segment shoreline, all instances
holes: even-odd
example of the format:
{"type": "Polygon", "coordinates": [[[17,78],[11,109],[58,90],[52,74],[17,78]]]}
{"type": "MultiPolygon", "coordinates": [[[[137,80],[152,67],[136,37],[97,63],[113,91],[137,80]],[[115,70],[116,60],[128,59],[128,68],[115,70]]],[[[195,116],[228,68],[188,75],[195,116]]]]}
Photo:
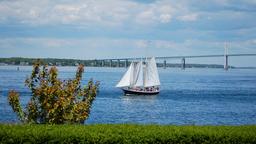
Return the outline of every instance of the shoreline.
{"type": "MultiPolygon", "coordinates": [[[[186,67],[186,69],[223,69],[223,67],[186,67]]],[[[34,65],[0,65],[0,67],[31,67],[34,65]]],[[[86,66],[84,67],[99,68],[127,68],[125,67],[117,67],[101,66],[86,66]]],[[[256,69],[256,67],[231,67],[228,69],[248,69],[252,70],[256,69]]],[[[71,65],[59,65],[55,67],[72,67],[77,68],[77,66],[71,65]]],[[[179,67],[173,67],[167,66],[166,69],[170,69],[168,68],[175,69],[182,69],[179,67]]],[[[158,66],[158,68],[163,68],[162,66],[158,66]]]]}

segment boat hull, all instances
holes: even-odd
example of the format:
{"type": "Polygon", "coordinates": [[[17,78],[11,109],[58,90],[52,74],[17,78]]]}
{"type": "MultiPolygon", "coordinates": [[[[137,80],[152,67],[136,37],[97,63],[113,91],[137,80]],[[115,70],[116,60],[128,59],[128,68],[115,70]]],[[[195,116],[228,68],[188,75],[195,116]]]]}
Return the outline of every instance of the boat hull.
{"type": "Polygon", "coordinates": [[[124,91],[125,95],[154,95],[159,94],[159,91],[138,91],[125,89],[121,89],[124,91]]]}

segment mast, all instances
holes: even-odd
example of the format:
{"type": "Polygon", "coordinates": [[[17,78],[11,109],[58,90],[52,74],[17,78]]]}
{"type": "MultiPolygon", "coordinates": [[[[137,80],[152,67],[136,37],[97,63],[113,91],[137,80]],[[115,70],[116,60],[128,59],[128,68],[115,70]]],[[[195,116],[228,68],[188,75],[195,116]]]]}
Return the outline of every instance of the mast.
{"type": "Polygon", "coordinates": [[[147,66],[148,68],[147,58],[146,58],[144,67],[143,68],[143,87],[147,86],[146,85],[146,79],[148,74],[147,73],[147,66]]]}

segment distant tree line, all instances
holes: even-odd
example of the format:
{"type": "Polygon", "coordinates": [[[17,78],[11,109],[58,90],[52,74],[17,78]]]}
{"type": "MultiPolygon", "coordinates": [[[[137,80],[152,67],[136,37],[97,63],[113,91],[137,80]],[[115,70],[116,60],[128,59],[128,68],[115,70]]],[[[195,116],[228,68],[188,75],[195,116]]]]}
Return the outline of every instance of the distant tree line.
{"type": "MultiPolygon", "coordinates": [[[[64,59],[48,58],[40,58],[40,59],[49,65],[66,66],[79,66],[77,65],[82,64],[86,66],[90,66],[94,64],[95,62],[95,60],[85,60],[69,59],[64,59]]],[[[10,58],[0,58],[0,62],[3,66],[3,64],[12,65],[33,65],[33,63],[38,59],[34,58],[25,58],[17,57],[14,57],[10,58]]]]}

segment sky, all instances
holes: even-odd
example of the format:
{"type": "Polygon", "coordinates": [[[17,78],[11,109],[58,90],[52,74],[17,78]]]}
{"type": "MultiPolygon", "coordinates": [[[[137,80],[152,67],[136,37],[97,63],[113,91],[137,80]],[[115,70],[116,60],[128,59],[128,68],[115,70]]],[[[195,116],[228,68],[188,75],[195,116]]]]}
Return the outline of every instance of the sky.
{"type": "MultiPolygon", "coordinates": [[[[224,45],[227,41],[230,54],[245,53],[256,53],[256,0],[61,0],[57,1],[49,0],[0,0],[0,57],[20,57],[43,58],[62,58],[85,59],[115,58],[132,57],[159,56],[205,55],[214,54],[224,54],[224,45]]],[[[252,57],[231,58],[230,64],[240,66],[255,66],[256,56],[252,57]]],[[[191,63],[212,63],[223,64],[223,58],[212,58],[210,59],[200,59],[186,60],[191,63]]],[[[173,60],[172,62],[180,62],[180,60],[173,60]]]]}

